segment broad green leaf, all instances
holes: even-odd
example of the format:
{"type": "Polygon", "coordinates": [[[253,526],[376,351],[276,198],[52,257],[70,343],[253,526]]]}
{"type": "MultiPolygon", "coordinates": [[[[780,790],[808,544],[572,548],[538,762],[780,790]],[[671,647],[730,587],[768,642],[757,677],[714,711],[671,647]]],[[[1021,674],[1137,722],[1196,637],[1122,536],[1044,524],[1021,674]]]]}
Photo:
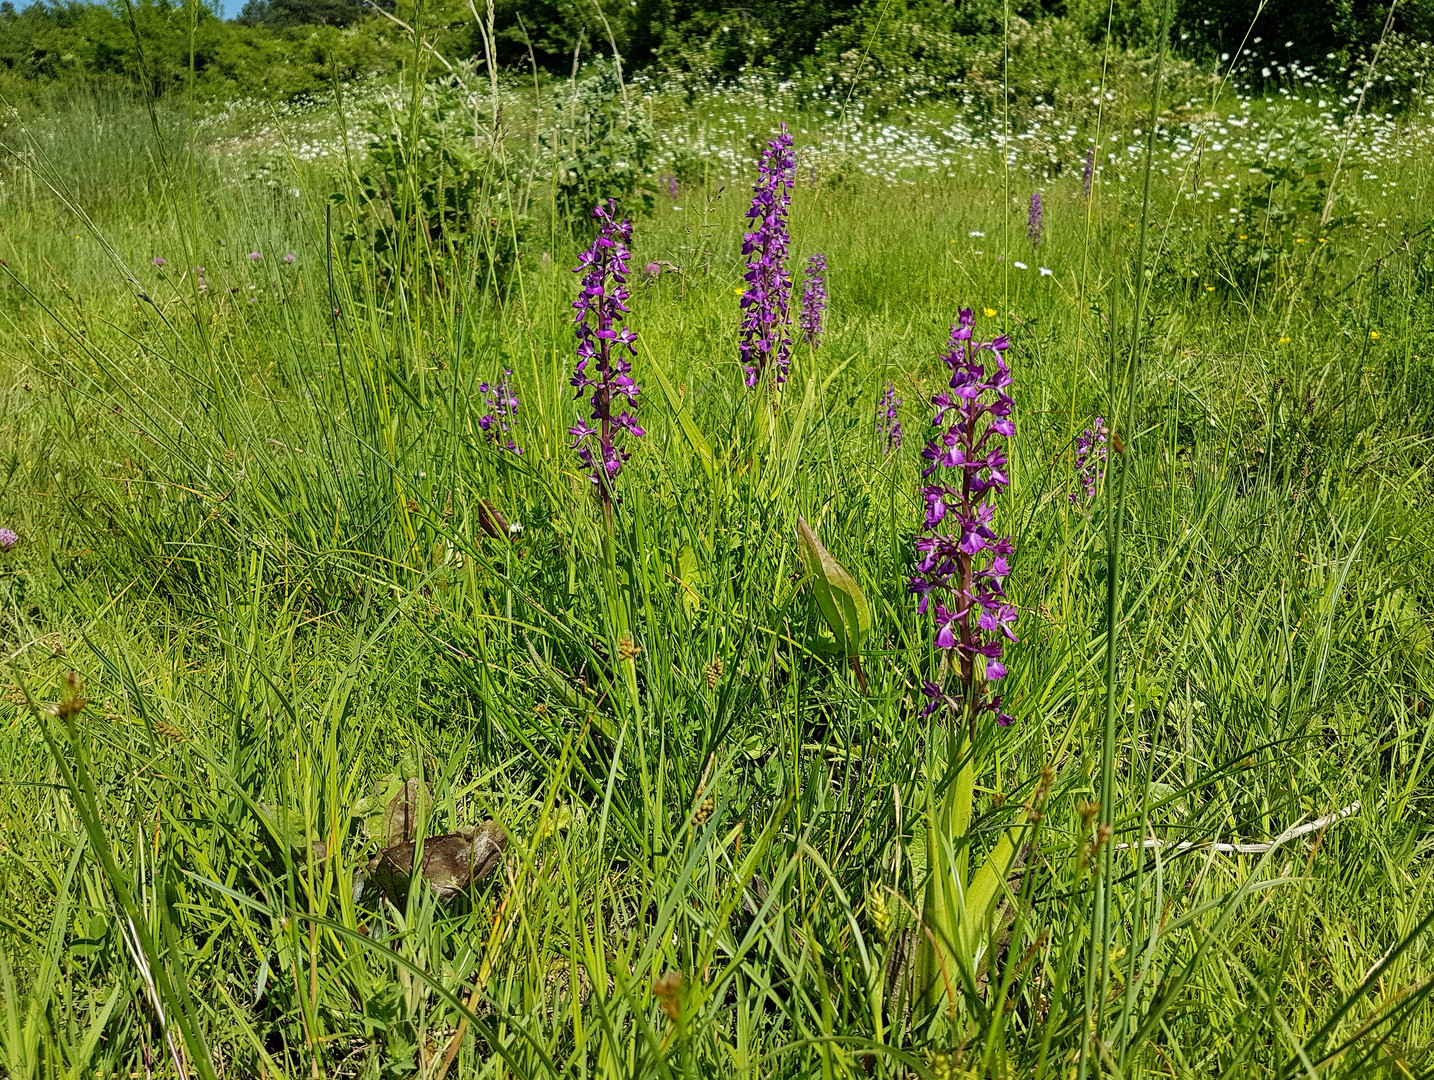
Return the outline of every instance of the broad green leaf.
{"type": "Polygon", "coordinates": [[[815,401],[816,391],[815,378],[808,378],[802,402],[798,411],[792,420],[786,435],[785,457],[782,480],[782,494],[796,475],[800,459],[806,421],[815,401]]]}
{"type": "Polygon", "coordinates": [[[653,374],[689,446],[697,456],[709,480],[715,479],[714,459],[711,448],[692,416],[687,403],[668,379],[653,355],[649,351],[646,355],[648,367],[653,374]]]}
{"type": "Polygon", "coordinates": [[[990,933],[997,909],[997,899],[1013,868],[1020,839],[1025,831],[1024,812],[1017,823],[1005,831],[985,861],[975,873],[966,894],[966,928],[972,942],[982,942],[990,933]]]}
{"type": "Polygon", "coordinates": [[[677,578],[682,590],[682,601],[690,614],[695,614],[702,607],[702,596],[695,586],[706,583],[709,575],[699,569],[697,556],[691,545],[684,545],[679,551],[677,557],[677,578]]]}
{"type": "Polygon", "coordinates": [[[851,363],[857,354],[853,354],[839,364],[829,373],[825,377],[822,382],[821,390],[824,394],[836,379],[851,363]]]}
{"type": "Polygon", "coordinates": [[[850,658],[856,658],[871,628],[870,608],[864,594],[855,580],[825,548],[805,520],[799,517],[797,526],[798,542],[821,613],[850,658]]]}

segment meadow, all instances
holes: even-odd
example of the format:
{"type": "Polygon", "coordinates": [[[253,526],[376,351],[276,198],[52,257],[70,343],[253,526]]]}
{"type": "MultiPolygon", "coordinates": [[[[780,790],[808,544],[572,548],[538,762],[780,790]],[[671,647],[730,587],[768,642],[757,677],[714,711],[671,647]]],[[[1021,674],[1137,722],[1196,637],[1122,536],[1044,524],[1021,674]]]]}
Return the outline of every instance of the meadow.
{"type": "Polygon", "coordinates": [[[1264,75],[1120,53],[1052,95],[1012,93],[1043,53],[1032,45],[983,85],[891,102],[753,75],[721,87],[618,78],[609,66],[554,81],[415,60],[405,80],[358,82],[301,107],[56,92],[8,115],[0,129],[0,527],[5,697],[0,706],[0,1070],[7,1076],[386,1077],[443,1076],[1414,1077],[1434,1067],[1430,438],[1434,438],[1434,96],[1377,97],[1376,72],[1332,81],[1293,60],[1264,75]],[[962,308],[977,343],[1007,336],[1012,424],[986,505],[1010,550],[1000,709],[989,652],[971,669],[911,591],[932,506],[923,448],[960,363],[962,308]],[[632,225],[626,302],[638,435],[612,484],[593,484],[573,447],[580,258],[593,242],[592,197],[611,188],[632,225]],[[790,370],[743,379],[740,303],[755,287],[742,245],[759,164],[784,125],[790,133],[790,370]],[[829,297],[816,341],[802,334],[804,267],[820,253],[829,297]]]}

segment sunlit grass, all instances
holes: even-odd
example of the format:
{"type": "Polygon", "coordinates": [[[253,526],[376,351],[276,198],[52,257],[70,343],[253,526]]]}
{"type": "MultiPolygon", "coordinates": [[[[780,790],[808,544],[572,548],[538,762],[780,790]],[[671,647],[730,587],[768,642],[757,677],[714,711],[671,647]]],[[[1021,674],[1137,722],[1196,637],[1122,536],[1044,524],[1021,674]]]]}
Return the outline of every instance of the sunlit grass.
{"type": "MultiPolygon", "coordinates": [[[[984,140],[961,143],[967,168],[912,167],[909,133],[951,124],[941,105],[897,123],[875,168],[824,109],[761,108],[635,226],[633,302],[645,437],[624,474],[611,557],[570,442],[574,237],[544,209],[540,169],[530,189],[537,222],[501,301],[476,275],[483,229],[453,257],[409,237],[423,270],[396,280],[349,239],[343,177],[282,150],[217,158],[163,114],[161,156],[142,110],[85,101],[6,138],[37,156],[4,172],[0,283],[4,520],[22,539],[0,562],[7,682],[0,876],[4,1070],[17,1076],[186,1070],[236,1076],[432,1076],[447,1075],[960,1075],[1070,1076],[1086,1044],[1090,1073],[1196,1076],[1415,1075],[1430,1051],[1430,589],[1429,440],[1434,431],[1427,156],[1401,154],[1430,130],[1418,110],[1396,119],[1383,165],[1346,166],[1333,218],[1308,200],[1346,129],[1334,112],[1228,100],[1219,114],[1262,125],[1209,175],[1219,123],[1158,142],[1148,208],[1133,113],[1086,201],[1078,165],[1094,135],[1083,130],[1059,175],[984,140]],[[922,436],[950,321],[972,305],[982,333],[1010,332],[1019,424],[1000,524],[1015,535],[1020,644],[1008,650],[1011,729],[983,732],[974,843],[983,851],[1028,800],[1043,813],[978,985],[953,1008],[929,1011],[910,983],[924,878],[927,785],[946,753],[919,712],[932,635],[908,594],[922,436]],[[783,117],[805,153],[793,206],[793,267],[824,253],[831,300],[823,345],[797,350],[773,445],[759,442],[736,353],[741,233],[754,152],[783,117]],[[1075,500],[1074,439],[1095,415],[1111,416],[1133,324],[1142,343],[1126,450],[1110,845],[1144,840],[1261,841],[1359,802],[1357,814],[1260,855],[1093,850],[1105,717],[1110,491],[1075,500]],[[421,777],[434,794],[419,823],[430,837],[494,817],[511,836],[500,871],[452,907],[419,888],[393,904],[353,884],[376,850],[364,800],[387,775],[421,777]],[[856,578],[873,608],[864,695],[801,580],[798,515],[856,578]],[[478,383],[515,371],[522,458],[500,454],[480,436],[478,383]],[[1092,873],[1108,852],[1112,949],[1092,948],[1092,873]],[[883,455],[875,414],[886,383],[899,388],[906,445],[883,455]],[[1137,225],[1148,231],[1149,294],[1135,324],[1137,225]],[[1086,973],[1095,963],[1098,1044],[1086,1040],[1086,973]],[[1046,239],[1026,240],[1026,206],[1042,190],[1046,239]],[[1323,141],[1296,169],[1287,150],[1317,128],[1323,141]],[[64,727],[72,668],[89,702],[64,727]],[[483,499],[519,528],[493,537],[483,499]]],[[[652,105],[668,150],[688,118],[722,116],[734,95],[652,105]]]]}

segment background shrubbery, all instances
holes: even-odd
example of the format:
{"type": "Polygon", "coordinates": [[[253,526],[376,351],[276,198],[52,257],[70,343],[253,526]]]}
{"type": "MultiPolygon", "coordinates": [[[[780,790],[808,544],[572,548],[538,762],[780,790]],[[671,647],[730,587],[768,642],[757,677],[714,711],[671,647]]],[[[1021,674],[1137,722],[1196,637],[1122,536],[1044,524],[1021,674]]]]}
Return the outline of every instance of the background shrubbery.
{"type": "MultiPolygon", "coordinates": [[[[877,106],[958,92],[997,104],[1007,49],[1017,54],[1025,78],[1011,87],[1013,108],[1080,97],[1102,66],[1153,54],[1160,22],[1157,0],[1041,0],[1004,5],[993,0],[696,0],[643,0],[601,8],[590,0],[497,0],[494,45],[500,67],[540,77],[566,77],[579,64],[619,52],[628,74],[722,83],[754,69],[799,79],[810,90],[863,88],[877,106]]],[[[195,91],[202,97],[300,98],[361,75],[393,71],[413,58],[403,26],[418,26],[446,65],[483,57],[482,36],[465,1],[380,0],[388,19],[368,0],[248,0],[237,19],[224,21],[208,7],[147,0],[134,4],[47,0],[18,10],[9,0],[0,5],[0,84],[8,98],[23,97],[40,84],[127,83],[162,95],[188,86],[192,64],[195,91]]],[[[1370,0],[1278,0],[1259,11],[1257,0],[1182,0],[1171,29],[1171,45],[1185,67],[1209,75],[1239,57],[1253,83],[1283,78],[1295,64],[1328,75],[1360,71],[1382,34],[1389,6],[1370,0]]],[[[1422,80],[1434,27],[1434,0],[1411,0],[1398,6],[1384,48],[1393,73],[1374,88],[1386,100],[1408,97],[1422,80]]]]}
{"type": "Polygon", "coordinates": [[[404,47],[393,25],[370,17],[350,27],[332,23],[323,14],[336,5],[314,5],[314,19],[257,25],[246,19],[226,23],[205,7],[185,7],[144,0],[129,9],[73,1],[66,3],[40,3],[17,11],[10,2],[0,5],[0,91],[10,98],[26,98],[46,84],[124,85],[145,88],[158,95],[184,91],[192,71],[195,91],[202,98],[245,96],[290,99],[317,93],[333,83],[395,68],[404,47]]]}

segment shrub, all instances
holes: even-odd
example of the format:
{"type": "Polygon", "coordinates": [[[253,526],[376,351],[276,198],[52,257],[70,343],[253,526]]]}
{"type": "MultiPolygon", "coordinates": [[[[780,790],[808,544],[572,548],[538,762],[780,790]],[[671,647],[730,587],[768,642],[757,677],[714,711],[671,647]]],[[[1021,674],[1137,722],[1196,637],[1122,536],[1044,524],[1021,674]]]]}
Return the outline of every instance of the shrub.
{"type": "Polygon", "coordinates": [[[431,88],[422,110],[402,118],[386,113],[369,120],[367,155],[356,176],[356,186],[362,201],[358,221],[382,266],[397,274],[415,258],[453,258],[470,244],[483,283],[504,289],[530,223],[515,207],[518,183],[512,164],[503,152],[494,152],[485,137],[474,138],[471,112],[454,84],[444,83],[431,88]]]}
{"type": "Polygon", "coordinates": [[[554,200],[559,213],[575,223],[588,223],[593,207],[603,200],[613,199],[627,212],[652,209],[651,162],[655,144],[650,124],[635,100],[635,93],[624,90],[615,67],[610,61],[597,61],[577,85],[569,107],[560,111],[552,128],[543,137],[543,146],[550,156],[554,200]]]}

